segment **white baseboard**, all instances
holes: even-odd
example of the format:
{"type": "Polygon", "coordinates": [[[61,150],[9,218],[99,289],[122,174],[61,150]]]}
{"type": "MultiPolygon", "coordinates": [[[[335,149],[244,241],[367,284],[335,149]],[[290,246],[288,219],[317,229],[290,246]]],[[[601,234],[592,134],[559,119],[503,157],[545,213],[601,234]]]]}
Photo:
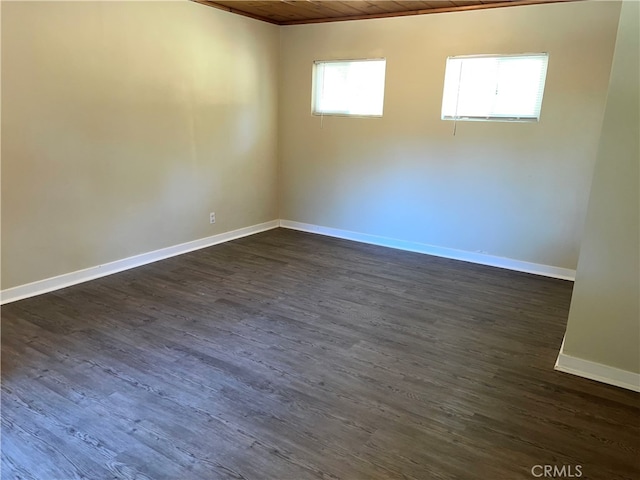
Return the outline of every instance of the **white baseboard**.
{"type": "Polygon", "coordinates": [[[35,296],[133,268],[160,260],[218,244],[278,227],[282,227],[398,249],[481,264],[568,280],[575,280],[575,270],[537,264],[483,254],[394,239],[286,220],[275,220],[263,223],[142,254],[73,272],[0,291],[0,305],[35,296]]]}
{"type": "Polygon", "coordinates": [[[554,368],[558,371],[575,375],[600,382],[631,390],[636,392],[640,392],[640,373],[636,373],[575,357],[563,353],[564,347],[564,340],[554,368]]]}
{"type": "Polygon", "coordinates": [[[286,220],[280,220],[281,227],[345,239],[403,250],[474,263],[561,279],[575,281],[575,270],[552,266],[533,263],[513,259],[466,251],[395,239],[374,235],[360,233],[286,220]]]}
{"type": "Polygon", "coordinates": [[[229,241],[279,227],[278,219],[263,223],[227,232],[134,256],[108,263],[19,286],[0,291],[0,305],[35,296],[77,284],[109,275],[157,261],[229,241]]]}

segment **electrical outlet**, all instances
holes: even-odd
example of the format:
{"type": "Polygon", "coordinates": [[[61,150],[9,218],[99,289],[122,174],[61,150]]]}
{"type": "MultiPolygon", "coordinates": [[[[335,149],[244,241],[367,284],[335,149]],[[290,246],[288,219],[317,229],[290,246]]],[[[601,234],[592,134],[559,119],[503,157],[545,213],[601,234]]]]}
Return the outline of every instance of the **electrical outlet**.
{"type": "Polygon", "coordinates": [[[214,224],[216,221],[215,212],[211,212],[210,215],[210,224],[214,224]]]}

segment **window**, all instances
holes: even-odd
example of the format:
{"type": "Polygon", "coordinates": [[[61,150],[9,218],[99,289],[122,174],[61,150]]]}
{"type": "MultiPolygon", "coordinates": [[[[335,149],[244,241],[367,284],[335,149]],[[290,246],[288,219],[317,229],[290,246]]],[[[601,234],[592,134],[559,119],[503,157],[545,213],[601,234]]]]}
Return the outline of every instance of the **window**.
{"type": "Polygon", "coordinates": [[[312,103],[312,112],[316,115],[375,116],[380,117],[383,111],[386,59],[381,59],[362,60],[320,61],[314,62],[312,103]]]}
{"type": "Polygon", "coordinates": [[[539,121],[547,68],[548,54],[456,56],[447,58],[442,108],[442,120],[532,121],[539,121]]]}

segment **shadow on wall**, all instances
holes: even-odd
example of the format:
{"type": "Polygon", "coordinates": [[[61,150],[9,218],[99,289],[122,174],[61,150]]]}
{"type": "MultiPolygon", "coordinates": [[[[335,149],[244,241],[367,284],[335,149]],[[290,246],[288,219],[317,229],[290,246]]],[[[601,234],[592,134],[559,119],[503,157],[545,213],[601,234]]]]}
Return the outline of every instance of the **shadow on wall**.
{"type": "Polygon", "coordinates": [[[562,153],[554,152],[541,161],[539,153],[528,155],[510,143],[470,147],[432,138],[419,143],[403,139],[390,147],[374,140],[345,151],[327,141],[322,154],[326,160],[318,169],[315,196],[325,198],[318,223],[339,228],[389,237],[390,230],[395,238],[493,254],[521,241],[523,236],[538,239],[533,247],[540,252],[558,251],[558,256],[567,254],[560,239],[555,239],[547,233],[560,230],[569,235],[575,218],[563,225],[555,225],[558,208],[546,194],[549,187],[548,164],[562,153]],[[505,167],[504,158],[512,159],[510,168],[505,167]],[[540,216],[534,224],[525,219],[540,216]],[[544,217],[546,211],[554,214],[544,217]]]}

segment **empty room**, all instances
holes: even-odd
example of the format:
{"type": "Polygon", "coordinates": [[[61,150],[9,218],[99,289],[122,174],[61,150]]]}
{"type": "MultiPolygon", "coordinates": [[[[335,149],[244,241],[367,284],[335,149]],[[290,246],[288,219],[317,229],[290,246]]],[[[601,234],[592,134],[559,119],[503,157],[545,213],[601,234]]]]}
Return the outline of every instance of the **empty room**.
{"type": "Polygon", "coordinates": [[[634,0],[268,1],[1,1],[1,476],[3,480],[141,479],[380,480],[581,478],[614,480],[640,478],[640,3],[634,0]]]}

